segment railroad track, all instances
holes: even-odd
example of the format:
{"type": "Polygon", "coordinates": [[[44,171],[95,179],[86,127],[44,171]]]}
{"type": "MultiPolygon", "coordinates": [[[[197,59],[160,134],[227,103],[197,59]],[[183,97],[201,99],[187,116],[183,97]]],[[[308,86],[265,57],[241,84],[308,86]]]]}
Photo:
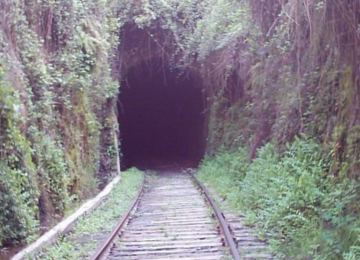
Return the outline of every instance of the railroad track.
{"type": "Polygon", "coordinates": [[[135,201],[118,225],[109,238],[92,258],[92,260],[106,259],[111,260],[140,260],[144,259],[170,260],[218,260],[239,259],[235,244],[223,219],[218,219],[215,215],[221,215],[217,208],[213,209],[203,195],[204,191],[196,187],[194,182],[190,176],[178,170],[161,170],[156,178],[152,178],[147,188],[140,194],[139,199],[135,201]]]}
{"type": "Polygon", "coordinates": [[[229,217],[228,224],[203,185],[194,177],[184,173],[180,170],[172,168],[159,171],[156,178],[151,178],[150,182],[139,195],[107,240],[91,260],[146,260],[150,259],[163,260],[222,260],[259,259],[268,260],[273,258],[266,250],[266,244],[258,240],[256,236],[243,226],[241,218],[234,216],[229,217]]]}

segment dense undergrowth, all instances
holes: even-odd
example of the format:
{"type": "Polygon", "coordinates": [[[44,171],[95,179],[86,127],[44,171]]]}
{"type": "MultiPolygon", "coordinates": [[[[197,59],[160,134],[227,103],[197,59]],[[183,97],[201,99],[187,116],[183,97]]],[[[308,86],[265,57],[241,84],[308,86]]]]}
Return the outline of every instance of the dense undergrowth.
{"type": "Polygon", "coordinates": [[[269,239],[272,249],[280,259],[308,259],[337,260],[342,259],[351,260],[360,259],[360,222],[359,217],[360,185],[355,181],[346,179],[339,181],[328,175],[330,164],[328,155],[322,153],[319,145],[315,141],[295,139],[296,141],[286,146],[286,150],[280,155],[276,147],[270,142],[258,151],[258,156],[250,165],[246,159],[248,154],[246,150],[241,148],[237,152],[231,153],[222,150],[213,158],[206,158],[201,165],[198,175],[202,180],[208,182],[225,199],[228,206],[241,214],[245,214],[248,224],[258,226],[261,235],[269,239]]]}

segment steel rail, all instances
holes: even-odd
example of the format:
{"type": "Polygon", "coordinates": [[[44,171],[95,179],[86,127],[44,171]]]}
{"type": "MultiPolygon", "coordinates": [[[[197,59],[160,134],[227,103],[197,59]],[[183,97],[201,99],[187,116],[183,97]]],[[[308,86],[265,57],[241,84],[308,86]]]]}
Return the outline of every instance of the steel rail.
{"type": "Polygon", "coordinates": [[[235,260],[241,260],[239,252],[237,247],[229,230],[227,223],[224,218],[222,213],[219,209],[215,202],[209,194],[207,190],[204,185],[200,182],[194,174],[187,172],[195,181],[199,187],[200,187],[211,206],[213,208],[217,218],[218,218],[220,224],[220,228],[221,228],[225,237],[225,241],[226,245],[230,248],[230,251],[234,259],[235,260]]]}
{"type": "Polygon", "coordinates": [[[144,180],[140,189],[132,203],[127,210],[120,220],[117,225],[102,245],[95,253],[90,259],[91,260],[101,260],[104,255],[108,250],[112,242],[121,229],[126,223],[130,214],[138,203],[141,195],[143,193],[145,181],[145,177],[144,176],[144,180]]]}
{"type": "MultiPolygon", "coordinates": [[[[213,209],[217,218],[219,221],[220,227],[225,237],[225,244],[230,248],[230,252],[234,260],[241,260],[237,247],[229,230],[227,223],[224,218],[221,212],[203,184],[193,174],[188,172],[188,173],[195,181],[198,186],[202,191],[210,205],[213,209]]],[[[108,237],[106,240],[94,255],[89,260],[101,260],[110,248],[111,243],[114,239],[121,229],[126,223],[130,214],[133,210],[139,201],[140,195],[142,194],[144,187],[144,182],[141,188],[136,197],[133,201],[131,205],[118,223],[116,227],[108,237]]]]}

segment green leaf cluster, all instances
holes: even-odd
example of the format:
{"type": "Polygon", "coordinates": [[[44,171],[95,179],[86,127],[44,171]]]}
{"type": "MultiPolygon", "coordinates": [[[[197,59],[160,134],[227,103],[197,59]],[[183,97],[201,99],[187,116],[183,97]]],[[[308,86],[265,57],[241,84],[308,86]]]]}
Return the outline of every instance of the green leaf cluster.
{"type": "Polygon", "coordinates": [[[24,238],[29,234],[33,234],[39,224],[37,220],[38,213],[37,200],[39,193],[36,176],[35,166],[32,160],[32,150],[29,142],[22,133],[20,126],[23,123],[20,116],[21,104],[19,99],[19,95],[5,78],[5,71],[4,67],[0,66],[0,224],[0,245],[4,242],[10,242],[10,238],[19,240],[24,238]]]}

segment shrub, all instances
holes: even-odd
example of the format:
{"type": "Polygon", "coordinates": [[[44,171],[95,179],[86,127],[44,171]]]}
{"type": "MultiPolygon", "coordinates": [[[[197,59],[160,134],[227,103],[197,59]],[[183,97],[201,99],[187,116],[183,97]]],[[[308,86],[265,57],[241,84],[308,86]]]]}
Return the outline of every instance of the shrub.
{"type": "MultiPolygon", "coordinates": [[[[327,173],[330,163],[328,157],[324,155],[318,145],[313,140],[297,139],[291,144],[287,145],[286,150],[281,156],[278,152],[274,144],[268,143],[258,151],[258,157],[249,165],[243,160],[239,160],[239,154],[227,154],[222,152],[212,160],[206,158],[199,170],[199,177],[207,181],[227,200],[229,205],[245,214],[250,221],[255,224],[267,234],[273,250],[278,258],[333,260],[343,259],[348,260],[359,259],[360,254],[359,217],[360,185],[354,181],[346,179],[341,182],[327,173]],[[237,169],[238,173],[234,173],[237,169]]],[[[242,154],[242,158],[247,158],[241,148],[242,154]]]]}

